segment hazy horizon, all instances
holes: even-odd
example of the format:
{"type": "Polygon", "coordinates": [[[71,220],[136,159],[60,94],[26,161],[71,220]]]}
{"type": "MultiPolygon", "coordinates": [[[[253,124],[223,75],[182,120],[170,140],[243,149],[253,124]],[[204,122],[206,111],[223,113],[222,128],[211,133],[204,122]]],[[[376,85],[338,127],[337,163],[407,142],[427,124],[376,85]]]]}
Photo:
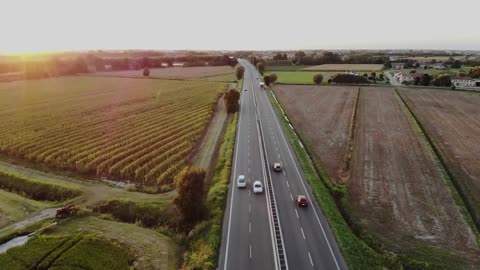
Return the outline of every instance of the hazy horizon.
{"type": "Polygon", "coordinates": [[[340,50],[344,49],[363,50],[480,50],[480,34],[476,21],[479,4],[472,0],[457,0],[454,5],[462,9],[453,9],[451,5],[407,0],[397,3],[386,3],[380,0],[319,2],[310,0],[288,4],[271,0],[259,2],[249,0],[241,2],[214,0],[200,1],[139,1],[132,3],[105,1],[98,3],[94,1],[68,2],[55,0],[38,2],[25,0],[4,2],[0,20],[2,26],[2,41],[0,45],[0,53],[18,53],[64,51],[148,49],[153,50],[274,50],[321,49],[340,50]]]}

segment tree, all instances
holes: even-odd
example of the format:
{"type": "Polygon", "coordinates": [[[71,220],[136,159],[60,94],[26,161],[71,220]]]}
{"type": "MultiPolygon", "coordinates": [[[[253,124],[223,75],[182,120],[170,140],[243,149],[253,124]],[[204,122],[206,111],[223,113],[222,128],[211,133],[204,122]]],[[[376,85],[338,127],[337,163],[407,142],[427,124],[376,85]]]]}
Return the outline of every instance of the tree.
{"type": "Polygon", "coordinates": [[[475,67],[471,69],[470,68],[469,74],[468,72],[469,77],[476,78],[480,78],[480,67],[476,66],[478,67],[475,67]]]}
{"type": "Polygon", "coordinates": [[[368,79],[363,76],[358,76],[351,74],[345,74],[341,73],[343,74],[337,74],[333,77],[331,82],[338,83],[369,83],[368,79]]]}
{"type": "Polygon", "coordinates": [[[392,68],[392,66],[391,62],[387,57],[387,60],[385,60],[384,67],[384,68],[388,69],[392,68]]]}
{"type": "Polygon", "coordinates": [[[419,85],[421,81],[421,77],[418,77],[418,76],[414,78],[414,83],[412,84],[416,85],[419,85]]]}
{"type": "Polygon", "coordinates": [[[141,62],[142,68],[147,68],[151,67],[151,59],[147,57],[143,57],[141,62]]]}
{"type": "Polygon", "coordinates": [[[384,75],[385,74],[381,73],[379,75],[379,80],[382,81],[384,80],[384,75]]]}
{"type": "Polygon", "coordinates": [[[276,82],[278,78],[276,74],[275,73],[271,73],[269,77],[270,77],[270,83],[275,83],[276,82]]]}
{"type": "Polygon", "coordinates": [[[149,68],[145,67],[147,68],[144,68],[143,72],[143,76],[148,77],[150,75],[150,71],[149,68]]]}
{"type": "Polygon", "coordinates": [[[237,80],[241,80],[243,77],[245,69],[244,68],[242,65],[237,65],[235,72],[235,73],[237,80]]]}
{"type": "Polygon", "coordinates": [[[239,108],[239,103],[240,93],[237,91],[233,89],[230,90],[226,92],[224,96],[225,103],[226,105],[227,113],[233,113],[238,112],[239,108]]]}
{"type": "Polygon", "coordinates": [[[451,81],[451,77],[448,75],[440,75],[432,81],[432,84],[435,86],[443,86],[450,87],[452,85],[451,81]]]}
{"type": "Polygon", "coordinates": [[[426,74],[423,74],[420,80],[420,84],[424,86],[429,86],[431,82],[432,78],[429,74],[425,73],[426,74]]]}
{"type": "Polygon", "coordinates": [[[285,52],[282,56],[282,60],[288,60],[288,57],[286,53],[285,52]]]}
{"type": "Polygon", "coordinates": [[[270,80],[270,76],[266,75],[264,77],[264,81],[265,85],[269,86],[271,82],[270,80]]]}
{"type": "Polygon", "coordinates": [[[190,167],[181,176],[176,185],[176,190],[177,194],[173,200],[173,202],[179,212],[180,216],[181,227],[187,230],[204,217],[206,213],[204,187],[204,182],[206,174],[205,170],[197,167],[190,167]]]}
{"type": "Polygon", "coordinates": [[[320,85],[322,83],[323,79],[323,75],[321,74],[317,74],[313,76],[313,80],[315,84],[320,85]]]}
{"type": "Polygon", "coordinates": [[[264,62],[258,62],[256,66],[259,72],[259,73],[263,75],[264,73],[265,66],[264,62]]]}
{"type": "Polygon", "coordinates": [[[461,62],[458,60],[456,60],[452,63],[451,68],[461,68],[461,62]]]}

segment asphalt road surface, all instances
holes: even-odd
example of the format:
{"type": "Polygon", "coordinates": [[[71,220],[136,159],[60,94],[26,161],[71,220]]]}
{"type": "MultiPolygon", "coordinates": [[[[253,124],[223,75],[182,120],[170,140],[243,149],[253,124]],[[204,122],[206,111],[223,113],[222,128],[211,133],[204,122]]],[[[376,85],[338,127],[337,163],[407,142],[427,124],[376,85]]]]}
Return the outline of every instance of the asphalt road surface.
{"type": "Polygon", "coordinates": [[[245,67],[244,82],[240,102],[240,112],[234,157],[233,168],[223,226],[221,249],[218,269],[228,270],[233,269],[348,269],[328,224],[307,183],[289,140],[284,134],[281,125],[275,114],[265,91],[260,88],[260,75],[253,65],[243,59],[239,62],[245,67]],[[294,201],[297,195],[305,195],[311,204],[306,208],[299,208],[294,201]],[[253,194],[252,183],[257,180],[262,181],[265,191],[261,194],[253,194]],[[244,189],[237,188],[238,175],[245,175],[248,186],[244,189]],[[279,173],[271,171],[271,165],[275,162],[281,163],[284,170],[279,173]],[[270,193],[274,196],[275,202],[268,201],[270,193]],[[282,249],[286,260],[280,260],[282,249]],[[267,189],[269,182],[272,186],[272,190],[267,189]],[[276,219],[272,213],[277,213],[276,219]]]}

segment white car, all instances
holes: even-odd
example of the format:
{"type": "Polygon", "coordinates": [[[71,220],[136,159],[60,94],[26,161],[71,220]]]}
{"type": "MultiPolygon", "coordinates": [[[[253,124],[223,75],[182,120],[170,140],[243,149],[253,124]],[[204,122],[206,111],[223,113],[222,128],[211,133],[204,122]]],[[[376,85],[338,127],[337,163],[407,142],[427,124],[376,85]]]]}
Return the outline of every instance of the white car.
{"type": "Polygon", "coordinates": [[[259,181],[255,181],[253,184],[253,192],[256,193],[263,193],[263,187],[261,182],[259,181]]]}
{"type": "Polygon", "coordinates": [[[246,180],[244,175],[239,175],[237,182],[237,187],[240,188],[245,188],[246,186],[246,180]]]}

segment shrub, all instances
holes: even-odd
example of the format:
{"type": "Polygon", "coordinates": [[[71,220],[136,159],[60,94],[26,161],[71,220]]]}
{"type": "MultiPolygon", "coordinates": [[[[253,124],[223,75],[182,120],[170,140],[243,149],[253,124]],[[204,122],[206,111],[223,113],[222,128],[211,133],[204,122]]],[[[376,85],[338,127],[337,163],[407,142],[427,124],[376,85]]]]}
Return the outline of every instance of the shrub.
{"type": "Polygon", "coordinates": [[[243,78],[244,72],[245,70],[243,66],[239,65],[238,64],[235,70],[235,73],[237,80],[241,80],[243,78]]]}
{"type": "Polygon", "coordinates": [[[270,77],[271,76],[265,75],[263,79],[264,79],[264,82],[266,86],[269,86],[271,82],[270,77]]]}
{"type": "Polygon", "coordinates": [[[440,75],[432,81],[432,84],[435,86],[443,86],[450,87],[452,85],[451,81],[451,77],[448,75],[440,75]]]}
{"type": "Polygon", "coordinates": [[[313,80],[315,84],[320,85],[322,83],[323,79],[323,75],[321,74],[317,74],[313,76],[313,80]]]}
{"type": "Polygon", "coordinates": [[[26,177],[13,174],[5,172],[0,172],[0,188],[8,191],[16,193],[20,195],[34,200],[49,201],[64,201],[75,197],[81,194],[80,190],[72,188],[68,188],[63,186],[51,184],[32,179],[26,177]]]}
{"type": "Polygon", "coordinates": [[[188,230],[205,216],[206,212],[204,188],[204,182],[206,174],[206,170],[196,167],[191,167],[181,175],[176,187],[177,194],[173,201],[176,207],[179,211],[182,228],[183,227],[188,230]]]}
{"type": "Polygon", "coordinates": [[[150,70],[148,68],[144,68],[143,72],[143,76],[148,77],[150,74],[150,70]]]}
{"type": "Polygon", "coordinates": [[[237,91],[233,89],[232,89],[225,93],[224,98],[226,105],[227,113],[234,113],[238,111],[239,109],[239,103],[240,93],[237,91]]]}
{"type": "Polygon", "coordinates": [[[365,83],[369,83],[368,79],[362,76],[358,76],[351,74],[337,74],[332,78],[332,82],[337,83],[350,83],[354,84],[365,83]]]}
{"type": "Polygon", "coordinates": [[[129,201],[115,200],[106,202],[104,201],[99,203],[93,210],[98,213],[107,213],[112,215],[116,219],[123,222],[132,223],[141,222],[144,226],[149,227],[153,227],[162,225],[168,223],[169,220],[165,211],[165,207],[162,205],[144,203],[140,203],[129,201]]]}
{"type": "Polygon", "coordinates": [[[269,75],[270,79],[270,83],[274,83],[276,82],[278,78],[276,74],[274,73],[272,73],[269,75]]]}

